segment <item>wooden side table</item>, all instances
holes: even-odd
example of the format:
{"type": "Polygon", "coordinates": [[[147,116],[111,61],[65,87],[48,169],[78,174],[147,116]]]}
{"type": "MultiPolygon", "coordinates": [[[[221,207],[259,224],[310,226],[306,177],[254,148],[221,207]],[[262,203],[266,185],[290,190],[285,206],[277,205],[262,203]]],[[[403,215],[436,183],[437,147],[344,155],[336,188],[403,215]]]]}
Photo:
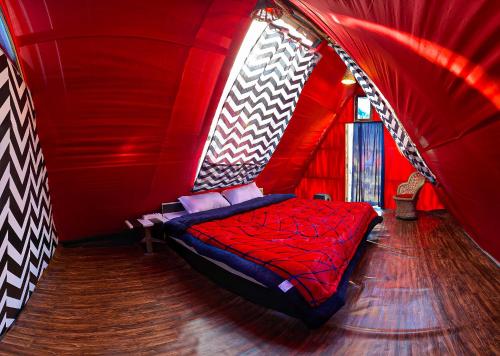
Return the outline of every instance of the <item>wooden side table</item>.
{"type": "Polygon", "coordinates": [[[165,243],[165,241],[152,237],[152,230],[154,226],[162,224],[165,222],[157,218],[151,219],[136,219],[126,220],[125,223],[128,228],[132,230],[136,229],[144,231],[144,236],[141,242],[146,244],[146,254],[153,254],[153,242],[160,243],[165,243]]]}

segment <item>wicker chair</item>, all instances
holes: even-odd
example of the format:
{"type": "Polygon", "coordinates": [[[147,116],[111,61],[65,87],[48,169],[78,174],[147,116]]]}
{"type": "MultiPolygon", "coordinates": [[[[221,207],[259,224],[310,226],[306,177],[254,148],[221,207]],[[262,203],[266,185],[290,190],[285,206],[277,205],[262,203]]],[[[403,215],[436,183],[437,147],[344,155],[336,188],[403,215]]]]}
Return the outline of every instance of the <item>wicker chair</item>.
{"type": "Polygon", "coordinates": [[[396,205],[396,217],[400,219],[407,220],[412,220],[417,219],[416,210],[416,205],[419,193],[425,182],[425,178],[418,172],[413,172],[410,176],[407,182],[403,183],[398,186],[397,193],[394,197],[396,205]]]}

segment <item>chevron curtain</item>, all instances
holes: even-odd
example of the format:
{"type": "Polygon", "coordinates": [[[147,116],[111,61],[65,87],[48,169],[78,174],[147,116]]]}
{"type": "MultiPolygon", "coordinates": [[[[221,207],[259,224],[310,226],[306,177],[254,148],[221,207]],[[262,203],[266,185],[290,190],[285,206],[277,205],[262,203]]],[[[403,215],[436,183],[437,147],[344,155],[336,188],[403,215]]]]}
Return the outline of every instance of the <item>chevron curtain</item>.
{"type": "Polygon", "coordinates": [[[5,53],[0,50],[0,200],[1,207],[0,216],[1,241],[0,254],[1,273],[0,288],[1,297],[0,308],[1,318],[0,333],[4,333],[11,325],[35,288],[36,283],[53,255],[57,242],[49,194],[46,169],[37,134],[33,105],[31,95],[19,73],[5,53]]]}
{"type": "Polygon", "coordinates": [[[436,182],[435,176],[424,161],[413,142],[407,133],[388,102],[379,90],[366,74],[348,54],[338,45],[332,44],[331,46],[336,52],[352,73],[379,115],[383,123],[395,141],[397,146],[400,151],[418,171],[432,183],[436,182]]]}
{"type": "Polygon", "coordinates": [[[320,56],[277,28],[269,25],[264,31],[250,52],[226,98],[206,154],[203,159],[200,170],[194,184],[193,191],[200,191],[249,183],[255,179],[271,158],[291,118],[302,89],[310,74],[319,60],[320,56]]]}

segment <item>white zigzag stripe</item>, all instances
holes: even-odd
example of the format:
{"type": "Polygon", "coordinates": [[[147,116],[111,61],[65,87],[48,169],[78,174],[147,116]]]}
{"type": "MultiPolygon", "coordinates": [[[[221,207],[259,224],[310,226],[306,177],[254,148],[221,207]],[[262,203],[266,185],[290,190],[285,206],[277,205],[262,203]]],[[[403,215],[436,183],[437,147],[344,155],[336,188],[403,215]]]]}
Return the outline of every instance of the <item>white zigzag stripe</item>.
{"type": "MultiPolygon", "coordinates": [[[[277,131],[273,135],[275,139],[271,139],[267,136],[262,136],[259,138],[253,138],[250,136],[241,139],[241,141],[238,146],[236,146],[230,142],[226,143],[223,147],[219,147],[218,155],[230,153],[231,155],[236,155],[245,151],[247,154],[254,153],[258,156],[254,157],[257,161],[263,155],[270,150],[272,150],[272,146],[278,144],[282,131],[277,131]],[[248,145],[251,143],[253,147],[248,145]]],[[[213,162],[218,162],[221,158],[211,152],[210,151],[210,155],[213,155],[213,162]]],[[[230,136],[238,137],[238,134],[231,134],[230,136]]],[[[235,161],[238,157],[234,156],[231,158],[235,161]]],[[[251,160],[252,156],[249,156],[247,160],[251,160]]]]}
{"type": "Polygon", "coordinates": [[[195,191],[251,182],[262,171],[274,152],[290,120],[305,82],[319,59],[319,55],[311,52],[294,40],[286,39],[277,29],[268,26],[249,55],[229,93],[222,108],[212,140],[205,156],[193,189],[195,191]]]}
{"type": "Polygon", "coordinates": [[[430,181],[434,183],[436,179],[434,175],[428,167],[418,151],[415,145],[407,133],[388,102],[367,75],[341,47],[337,45],[331,45],[355,77],[358,82],[365,92],[371,103],[381,118],[384,124],[394,139],[400,152],[405,156],[416,169],[430,181]]]}
{"type": "Polygon", "coordinates": [[[5,200],[0,212],[0,223],[4,230],[4,235],[0,248],[0,255],[4,261],[0,278],[1,286],[4,292],[0,301],[0,311],[1,315],[0,332],[3,333],[13,322],[18,310],[26,303],[35,286],[36,281],[43,272],[53,254],[57,240],[54,227],[45,166],[37,135],[31,94],[13,65],[0,49],[0,85],[3,89],[0,110],[0,122],[3,128],[0,139],[0,157],[9,158],[2,160],[0,167],[0,194],[5,200]]]}
{"type": "MultiPolygon", "coordinates": [[[[251,119],[247,119],[243,113],[241,116],[243,123],[239,122],[235,122],[232,127],[228,127],[224,121],[220,121],[220,130],[216,131],[217,138],[225,141],[229,141],[233,138],[237,140],[236,142],[249,138],[253,138],[257,139],[256,135],[262,135],[268,133],[270,127],[274,131],[268,139],[272,139],[275,131],[284,131],[288,120],[283,120],[277,123],[276,124],[274,118],[267,119],[263,118],[259,115],[252,115],[251,119]],[[237,137],[230,137],[234,134],[237,137]],[[259,123],[254,123],[256,121],[259,123]]],[[[290,115],[287,115],[284,119],[288,119],[290,115]]]]}

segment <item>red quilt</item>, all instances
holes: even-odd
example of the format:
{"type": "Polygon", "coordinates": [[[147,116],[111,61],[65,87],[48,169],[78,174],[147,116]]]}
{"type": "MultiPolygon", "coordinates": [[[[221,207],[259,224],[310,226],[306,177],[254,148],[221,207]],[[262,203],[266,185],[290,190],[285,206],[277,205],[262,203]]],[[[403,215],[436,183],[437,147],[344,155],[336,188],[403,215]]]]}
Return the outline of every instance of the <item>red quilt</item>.
{"type": "Polygon", "coordinates": [[[187,232],[206,243],[231,252],[271,270],[293,284],[311,306],[317,306],[333,295],[336,291],[341,278],[371,222],[377,215],[368,203],[348,203],[294,198],[222,219],[210,221],[191,226],[187,232]]]}

